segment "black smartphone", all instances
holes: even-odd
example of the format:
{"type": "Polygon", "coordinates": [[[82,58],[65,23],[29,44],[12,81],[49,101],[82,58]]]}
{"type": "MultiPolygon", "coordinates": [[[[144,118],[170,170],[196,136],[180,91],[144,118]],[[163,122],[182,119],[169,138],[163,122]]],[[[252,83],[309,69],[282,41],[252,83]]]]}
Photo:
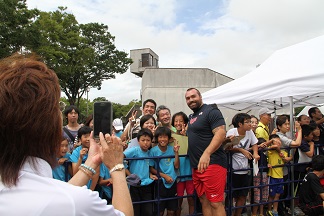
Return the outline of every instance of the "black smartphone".
{"type": "Polygon", "coordinates": [[[112,121],[113,115],[112,103],[108,101],[103,101],[99,102],[95,102],[94,105],[94,112],[93,116],[94,126],[94,138],[99,138],[99,133],[101,132],[104,134],[108,133],[111,134],[112,130],[112,121]]]}

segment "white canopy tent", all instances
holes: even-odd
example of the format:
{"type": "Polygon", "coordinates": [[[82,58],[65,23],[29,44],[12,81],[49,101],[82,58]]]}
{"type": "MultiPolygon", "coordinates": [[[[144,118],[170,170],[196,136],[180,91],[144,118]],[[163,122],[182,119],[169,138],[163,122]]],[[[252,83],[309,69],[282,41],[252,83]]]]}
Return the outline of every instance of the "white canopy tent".
{"type": "MultiPolygon", "coordinates": [[[[308,117],[308,110],[314,106],[306,106],[298,113],[299,114],[295,116],[299,117],[301,115],[307,115],[308,117]]],[[[318,106],[317,106],[319,110],[323,113],[324,113],[324,106],[322,105],[318,106]]]]}
{"type": "Polygon", "coordinates": [[[280,50],[275,52],[263,63],[256,69],[244,76],[202,94],[204,103],[211,104],[217,104],[219,107],[232,109],[238,111],[253,109],[258,109],[261,107],[268,107],[269,109],[276,110],[283,108],[288,108],[304,106],[314,106],[324,102],[324,35],[280,50]]]}
{"type": "MultiPolygon", "coordinates": [[[[290,113],[290,128],[293,132],[293,107],[306,106],[313,106],[324,103],[324,35],[292,46],[277,51],[272,55],[263,63],[253,71],[242,77],[216,88],[202,94],[204,103],[211,104],[216,104],[221,108],[227,108],[239,111],[244,111],[254,109],[260,109],[260,107],[267,107],[270,109],[276,110],[289,107],[290,113]]],[[[294,208],[294,202],[291,202],[291,207],[294,208]]],[[[292,184],[292,192],[294,189],[294,184],[292,184]]],[[[292,180],[295,178],[292,174],[292,180]]]]}

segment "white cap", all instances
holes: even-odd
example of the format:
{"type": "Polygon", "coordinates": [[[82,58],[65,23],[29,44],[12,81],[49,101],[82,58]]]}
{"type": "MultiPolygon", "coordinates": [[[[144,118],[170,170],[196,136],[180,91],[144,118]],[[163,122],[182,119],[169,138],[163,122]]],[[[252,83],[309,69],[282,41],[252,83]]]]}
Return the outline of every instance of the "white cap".
{"type": "Polygon", "coordinates": [[[274,112],[272,111],[267,108],[261,108],[259,111],[259,116],[263,115],[264,114],[271,114],[274,112]]]}
{"type": "Polygon", "coordinates": [[[118,130],[123,130],[123,124],[121,119],[117,118],[115,120],[114,118],[112,125],[114,126],[115,130],[120,131],[118,130]]]}

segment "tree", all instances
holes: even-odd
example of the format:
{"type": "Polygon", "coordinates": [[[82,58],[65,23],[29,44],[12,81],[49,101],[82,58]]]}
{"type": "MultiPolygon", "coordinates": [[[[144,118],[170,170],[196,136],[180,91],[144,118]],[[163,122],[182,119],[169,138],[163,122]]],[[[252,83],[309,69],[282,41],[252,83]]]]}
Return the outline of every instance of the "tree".
{"type": "Polygon", "coordinates": [[[0,14],[0,58],[3,58],[9,56],[15,52],[22,51],[26,43],[31,35],[29,30],[34,18],[36,17],[39,11],[37,9],[29,10],[26,5],[26,0],[0,0],[0,9],[1,7],[0,14]]]}
{"type": "Polygon", "coordinates": [[[99,91],[103,80],[114,78],[116,73],[124,73],[132,62],[127,53],[122,51],[118,51],[114,44],[114,37],[108,31],[108,26],[97,23],[79,24],[73,14],[67,13],[65,7],[59,7],[59,9],[53,12],[40,12],[40,16],[33,24],[31,28],[32,32],[38,31],[37,36],[32,39],[28,45],[29,49],[35,52],[43,58],[47,65],[53,69],[57,74],[60,81],[61,89],[67,97],[70,104],[75,104],[79,106],[80,100],[86,92],[88,88],[97,88],[99,91]]]}
{"type": "Polygon", "coordinates": [[[141,101],[135,100],[131,100],[133,101],[130,101],[128,105],[122,105],[118,103],[113,103],[113,116],[114,118],[118,118],[125,117],[132,107],[135,105],[141,106],[141,101]]]}

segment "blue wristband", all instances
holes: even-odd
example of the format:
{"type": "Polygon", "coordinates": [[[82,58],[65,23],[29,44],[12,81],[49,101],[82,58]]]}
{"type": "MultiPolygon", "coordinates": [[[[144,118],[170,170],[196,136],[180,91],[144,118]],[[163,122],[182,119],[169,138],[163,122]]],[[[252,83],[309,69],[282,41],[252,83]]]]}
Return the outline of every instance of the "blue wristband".
{"type": "Polygon", "coordinates": [[[96,171],[92,168],[91,167],[84,164],[81,164],[81,167],[83,167],[88,170],[94,175],[96,174],[96,171]]]}

